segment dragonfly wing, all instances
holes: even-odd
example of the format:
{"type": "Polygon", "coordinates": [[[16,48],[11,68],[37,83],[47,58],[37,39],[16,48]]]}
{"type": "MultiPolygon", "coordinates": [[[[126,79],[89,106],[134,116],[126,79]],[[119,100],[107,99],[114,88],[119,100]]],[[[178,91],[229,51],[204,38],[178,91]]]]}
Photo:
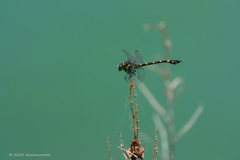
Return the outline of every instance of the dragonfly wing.
{"type": "Polygon", "coordinates": [[[128,52],[123,49],[123,51],[127,57],[128,59],[129,60],[134,61],[134,57],[128,53],[128,52]]]}
{"type": "Polygon", "coordinates": [[[145,77],[145,72],[143,68],[139,68],[138,70],[137,68],[137,74],[138,78],[142,83],[144,81],[145,77]]]}
{"type": "Polygon", "coordinates": [[[140,54],[136,49],[135,51],[135,62],[140,63],[138,64],[144,63],[144,62],[140,54]]]}
{"type": "Polygon", "coordinates": [[[127,83],[131,82],[130,81],[130,77],[131,78],[130,74],[126,73],[126,74],[124,78],[127,83]]]}

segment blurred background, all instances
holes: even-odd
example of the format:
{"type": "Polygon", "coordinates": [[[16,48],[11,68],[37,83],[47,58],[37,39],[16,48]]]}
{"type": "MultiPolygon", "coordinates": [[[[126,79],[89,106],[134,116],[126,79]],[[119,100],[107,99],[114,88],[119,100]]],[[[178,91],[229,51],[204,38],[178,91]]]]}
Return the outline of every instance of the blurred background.
{"type": "MultiPolygon", "coordinates": [[[[75,159],[108,159],[106,137],[108,133],[112,159],[117,146],[121,146],[118,132],[122,133],[125,148],[129,148],[133,133],[131,128],[132,122],[129,101],[129,86],[124,80],[125,73],[118,71],[116,65],[126,60],[126,55],[122,52],[123,48],[133,55],[136,49],[140,52],[144,60],[149,62],[154,61],[155,54],[164,55],[163,39],[158,31],[152,29],[147,33],[143,31],[143,25],[149,22],[158,24],[162,20],[166,21],[172,46],[171,58],[182,60],[180,64],[171,67],[172,72],[171,80],[179,76],[186,80],[187,90],[174,102],[176,131],[180,130],[189,119],[200,103],[204,103],[204,111],[191,129],[182,138],[176,145],[175,160],[230,159],[237,159],[240,155],[240,131],[239,124],[240,104],[239,99],[240,81],[239,68],[240,50],[239,39],[240,33],[239,8],[240,2],[232,0],[206,0],[156,1],[131,0],[113,1],[108,0],[100,1],[72,0],[68,1],[58,0],[48,0],[34,1],[30,0],[12,1],[0,0],[0,107],[0,159],[4,160],[13,159],[33,159],[37,157],[19,157],[9,156],[9,153],[52,154],[48,157],[38,157],[38,159],[54,159],[58,160],[75,159]]],[[[153,117],[155,111],[137,87],[140,131],[145,132],[154,142],[154,128],[153,117]]],[[[158,75],[146,69],[145,84],[163,107],[167,106],[163,81],[158,75]]],[[[142,145],[146,147],[145,154],[145,160],[153,158],[153,147],[142,141],[142,145]]],[[[125,159],[117,148],[115,159],[125,159]]]]}

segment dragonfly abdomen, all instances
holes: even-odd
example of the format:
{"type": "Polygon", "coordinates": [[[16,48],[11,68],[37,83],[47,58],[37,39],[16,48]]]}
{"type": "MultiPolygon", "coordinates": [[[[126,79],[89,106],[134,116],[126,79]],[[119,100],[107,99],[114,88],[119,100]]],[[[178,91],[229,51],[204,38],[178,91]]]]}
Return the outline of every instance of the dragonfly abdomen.
{"type": "Polygon", "coordinates": [[[167,63],[174,64],[174,65],[183,61],[175,60],[162,60],[164,61],[159,61],[147,63],[138,64],[141,66],[145,66],[159,63],[167,63]]]}

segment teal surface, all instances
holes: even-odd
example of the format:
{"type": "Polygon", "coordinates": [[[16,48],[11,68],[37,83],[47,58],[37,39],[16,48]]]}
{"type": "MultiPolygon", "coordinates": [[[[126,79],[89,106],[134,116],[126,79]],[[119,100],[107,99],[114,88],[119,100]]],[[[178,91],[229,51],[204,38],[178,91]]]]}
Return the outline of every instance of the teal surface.
{"type": "MultiPolygon", "coordinates": [[[[94,0],[90,1],[84,0],[78,1],[48,0],[34,1],[30,0],[12,1],[1,0],[0,5],[0,131],[0,160],[19,159],[52,159],[56,160],[95,159],[108,160],[106,134],[108,134],[112,157],[120,143],[118,132],[122,133],[124,144],[128,148],[133,135],[131,130],[132,122],[130,115],[129,97],[129,86],[123,79],[125,74],[117,71],[117,65],[127,59],[121,49],[125,49],[133,55],[135,48],[140,52],[144,60],[149,62],[154,61],[155,52],[164,55],[163,41],[158,31],[152,30],[147,33],[143,32],[142,27],[147,22],[158,23],[163,20],[167,22],[170,39],[173,45],[172,52],[172,59],[178,59],[184,62],[172,67],[172,79],[178,76],[183,77],[187,83],[187,90],[175,103],[175,119],[177,132],[186,123],[200,103],[204,103],[205,107],[204,111],[191,130],[185,134],[176,147],[175,160],[192,160],[215,159],[219,160],[236,159],[240,158],[240,130],[239,126],[240,118],[239,86],[240,76],[239,71],[240,49],[239,39],[240,35],[239,7],[240,2],[236,0],[210,0],[154,1],[132,0],[112,1],[108,0],[100,1],[94,0]],[[10,153],[37,153],[50,153],[51,157],[19,157],[9,156],[10,153]]],[[[154,124],[152,118],[155,112],[141,92],[137,88],[138,96],[140,126],[141,130],[154,139],[154,124]]],[[[145,84],[165,107],[166,101],[164,87],[162,80],[149,70],[146,70],[145,84]]],[[[143,142],[141,143],[146,147],[145,159],[152,159],[153,155],[152,147],[143,142]]],[[[115,159],[124,159],[118,148],[115,159]]]]}

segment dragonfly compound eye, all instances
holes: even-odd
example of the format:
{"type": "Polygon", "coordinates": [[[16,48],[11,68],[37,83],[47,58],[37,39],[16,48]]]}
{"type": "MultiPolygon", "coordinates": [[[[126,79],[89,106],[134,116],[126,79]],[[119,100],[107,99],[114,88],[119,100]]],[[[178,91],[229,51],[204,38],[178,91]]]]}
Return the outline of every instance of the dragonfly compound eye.
{"type": "Polygon", "coordinates": [[[122,63],[118,64],[120,65],[117,65],[118,70],[121,71],[123,66],[122,67],[122,63]]]}

